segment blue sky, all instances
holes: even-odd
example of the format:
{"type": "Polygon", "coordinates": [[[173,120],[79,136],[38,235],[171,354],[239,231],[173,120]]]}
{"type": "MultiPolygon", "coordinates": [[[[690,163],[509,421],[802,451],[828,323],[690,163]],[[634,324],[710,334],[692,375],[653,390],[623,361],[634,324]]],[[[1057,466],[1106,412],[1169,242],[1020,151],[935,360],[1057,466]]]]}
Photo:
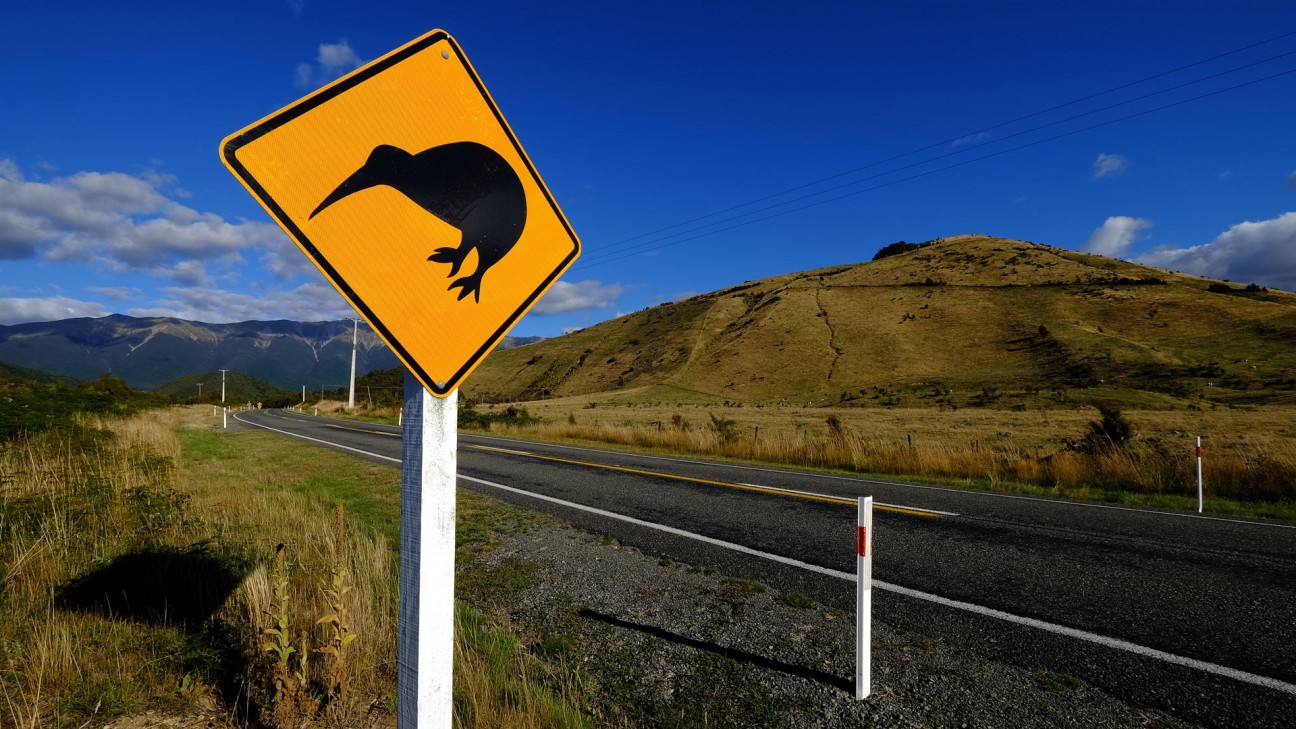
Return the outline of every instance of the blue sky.
{"type": "Polygon", "coordinates": [[[758,2],[322,2],[318,0],[248,0],[216,3],[6,3],[0,32],[0,324],[111,314],[176,316],[205,321],[343,318],[351,311],[218,161],[222,138],[434,27],[448,30],[462,45],[583,242],[583,257],[512,334],[552,336],[651,305],[772,275],[869,259],[884,244],[980,232],[1098,253],[1235,281],[1296,290],[1296,9],[1290,0],[1221,2],[758,2]]]}

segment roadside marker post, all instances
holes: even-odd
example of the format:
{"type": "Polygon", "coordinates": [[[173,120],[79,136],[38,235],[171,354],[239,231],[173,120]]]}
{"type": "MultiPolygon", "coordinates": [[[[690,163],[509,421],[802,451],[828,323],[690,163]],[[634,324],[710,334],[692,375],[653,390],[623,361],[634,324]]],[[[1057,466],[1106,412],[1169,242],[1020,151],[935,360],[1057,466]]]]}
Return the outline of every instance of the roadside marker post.
{"type": "Polygon", "coordinates": [[[855,699],[860,700],[868,697],[871,691],[871,615],[872,573],[872,516],[873,496],[858,498],[856,543],[857,551],[857,580],[856,660],[857,666],[855,688],[855,699]]]}
{"type": "Polygon", "coordinates": [[[1201,436],[1196,436],[1196,459],[1197,475],[1198,497],[1198,513],[1202,513],[1203,509],[1203,482],[1202,459],[1201,436]]]}
{"type": "Polygon", "coordinates": [[[229,408],[224,406],[223,411],[223,429],[228,429],[228,416],[229,408]]]}

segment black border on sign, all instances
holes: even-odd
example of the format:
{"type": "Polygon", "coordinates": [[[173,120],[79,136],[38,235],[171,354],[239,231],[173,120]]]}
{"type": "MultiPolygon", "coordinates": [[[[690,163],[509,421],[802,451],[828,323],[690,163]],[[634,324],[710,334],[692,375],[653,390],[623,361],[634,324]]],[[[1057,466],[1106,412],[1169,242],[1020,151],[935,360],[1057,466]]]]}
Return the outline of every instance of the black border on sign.
{"type": "Polygon", "coordinates": [[[222,151],[222,158],[303,249],[352,305],[357,307],[386,343],[394,349],[401,360],[428,390],[439,396],[448,395],[460,382],[495,346],[534,302],[575,259],[580,253],[579,240],[474,69],[455,40],[446,31],[434,31],[313,95],[304,98],[226,141],[222,151]],[[439,386],[396,339],[381,320],[358,296],[297,225],[242,164],[236,156],[240,148],[317,107],[385,70],[443,40],[448,42],[530,174],[574,244],[571,252],[499,327],[460,369],[439,386]]]}

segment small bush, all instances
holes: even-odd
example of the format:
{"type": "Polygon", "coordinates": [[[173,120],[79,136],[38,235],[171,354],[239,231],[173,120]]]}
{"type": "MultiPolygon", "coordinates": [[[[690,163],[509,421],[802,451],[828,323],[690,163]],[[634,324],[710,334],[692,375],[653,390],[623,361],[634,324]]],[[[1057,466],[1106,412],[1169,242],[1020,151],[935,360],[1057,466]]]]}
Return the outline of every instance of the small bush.
{"type": "Polygon", "coordinates": [[[717,434],[722,443],[727,443],[733,441],[738,437],[736,421],[722,416],[717,417],[714,413],[709,413],[711,422],[710,427],[713,432],[717,434]]]}
{"type": "Polygon", "coordinates": [[[1088,432],[1077,442],[1070,444],[1073,449],[1085,454],[1096,455],[1123,450],[1133,434],[1133,425],[1116,406],[1101,404],[1097,407],[1101,415],[1099,420],[1090,422],[1088,432]]]}
{"type": "Polygon", "coordinates": [[[494,422],[509,426],[524,426],[539,423],[539,419],[529,413],[525,408],[511,405],[502,411],[496,412],[478,412],[471,403],[460,407],[458,414],[458,427],[463,428],[473,428],[485,430],[490,430],[494,422]]]}

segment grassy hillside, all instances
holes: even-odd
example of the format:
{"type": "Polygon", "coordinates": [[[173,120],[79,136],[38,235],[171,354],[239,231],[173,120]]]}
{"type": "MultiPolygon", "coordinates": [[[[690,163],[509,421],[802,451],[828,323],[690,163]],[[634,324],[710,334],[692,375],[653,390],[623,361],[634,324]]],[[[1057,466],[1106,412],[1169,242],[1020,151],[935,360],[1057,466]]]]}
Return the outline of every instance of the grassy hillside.
{"type": "Polygon", "coordinates": [[[0,381],[28,381],[33,383],[48,384],[59,382],[71,385],[75,384],[75,380],[35,369],[0,360],[0,381]]]}
{"type": "MultiPolygon", "coordinates": [[[[266,382],[250,375],[229,370],[225,375],[225,387],[226,403],[233,404],[265,402],[274,405],[294,403],[300,401],[300,393],[294,398],[292,392],[266,382]]],[[[157,387],[154,392],[172,397],[181,402],[194,403],[221,403],[221,374],[217,371],[177,378],[157,387]],[[199,382],[203,385],[199,396],[199,382]]]]}
{"type": "Polygon", "coordinates": [[[48,429],[71,426],[75,414],[123,415],[164,404],[163,400],[150,393],[131,391],[124,382],[106,374],[90,382],[80,383],[36,370],[0,362],[0,443],[22,436],[28,436],[48,429]]]}
{"type": "Polygon", "coordinates": [[[619,392],[619,398],[642,402],[855,405],[1033,408],[1073,402],[1110,402],[1129,407],[1198,407],[1209,404],[1296,403],[1296,295],[1219,282],[1038,244],[981,236],[957,236],[874,261],[779,276],[647,309],[562,337],[492,354],[464,385],[465,395],[476,400],[537,399],[619,392]]]}

